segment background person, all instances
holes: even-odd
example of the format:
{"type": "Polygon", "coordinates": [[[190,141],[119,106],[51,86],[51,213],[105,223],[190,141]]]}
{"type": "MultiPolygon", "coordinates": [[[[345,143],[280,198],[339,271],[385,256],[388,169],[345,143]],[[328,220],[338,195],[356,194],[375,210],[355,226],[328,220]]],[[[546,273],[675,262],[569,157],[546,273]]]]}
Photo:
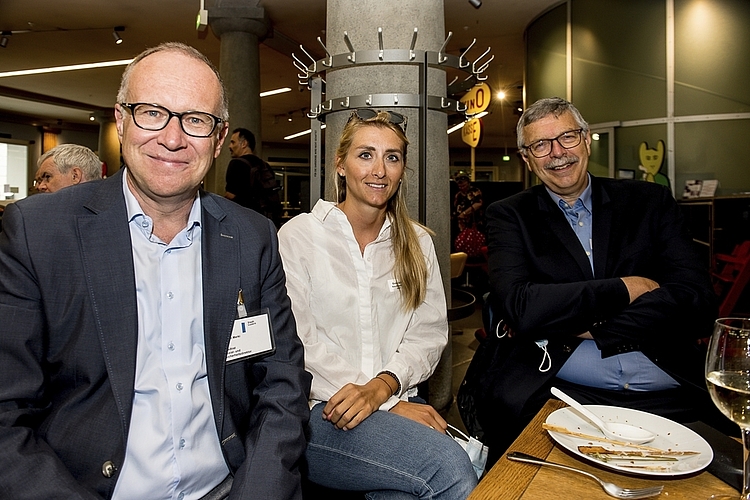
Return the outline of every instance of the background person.
{"type": "Polygon", "coordinates": [[[288,287],[299,332],[305,346],[306,368],[313,373],[309,442],[306,457],[310,481],[331,488],[381,493],[387,497],[404,497],[402,491],[419,498],[444,499],[465,499],[478,480],[465,451],[445,433],[447,424],[432,406],[415,402],[418,384],[432,375],[448,339],[445,295],[432,241],[427,229],[409,219],[402,184],[405,172],[407,139],[400,125],[405,119],[396,113],[363,109],[355,111],[343,130],[336,156],[338,203],[320,200],[309,214],[298,215],[279,230],[280,248],[288,278],[288,287]]]}
{"type": "Polygon", "coordinates": [[[252,132],[244,128],[235,128],[230,138],[229,148],[232,159],[227,168],[225,197],[234,201],[245,207],[252,209],[274,221],[276,226],[280,228],[282,209],[279,194],[279,185],[269,164],[254,154],[256,139],[252,132]]]}
{"type": "Polygon", "coordinates": [[[0,239],[0,417],[0,490],[6,498],[148,499],[169,498],[199,499],[212,490],[231,490],[230,498],[301,498],[299,464],[305,445],[310,375],[303,368],[303,348],[295,330],[273,225],[265,218],[198,187],[218,154],[227,132],[228,104],[219,73],[201,53],[184,44],[168,43],[142,52],[126,67],[114,112],[125,167],[104,181],[72,187],[52,196],[33,196],[8,206],[0,239]],[[238,311],[238,296],[242,296],[248,315],[266,309],[275,340],[275,353],[257,358],[240,357],[228,363],[238,311]]]}
{"type": "Polygon", "coordinates": [[[94,152],[85,146],[74,144],[62,144],[49,150],[39,158],[37,164],[38,168],[35,177],[36,190],[40,192],[55,192],[65,187],[102,178],[102,162],[94,152]]]}
{"type": "Polygon", "coordinates": [[[476,229],[480,231],[484,231],[484,213],[482,191],[477,187],[471,183],[468,173],[464,171],[458,171],[454,178],[458,189],[453,201],[453,216],[457,221],[457,225],[459,232],[467,228],[476,229]]]}
{"type": "Polygon", "coordinates": [[[701,408],[712,408],[703,379],[703,354],[696,340],[709,335],[717,306],[706,269],[701,263],[678,206],[668,188],[647,182],[594,178],[587,171],[591,137],[588,125],[574,105],[558,97],[539,100],[525,111],[517,124],[518,146],[529,169],[541,180],[542,184],[490,205],[487,211],[490,281],[493,311],[506,322],[515,336],[501,340],[508,343],[493,367],[494,374],[478,415],[491,451],[490,463],[500,455],[550,396],[549,386],[556,385],[582,403],[622,406],[651,412],[683,422],[701,419],[701,408]]]}

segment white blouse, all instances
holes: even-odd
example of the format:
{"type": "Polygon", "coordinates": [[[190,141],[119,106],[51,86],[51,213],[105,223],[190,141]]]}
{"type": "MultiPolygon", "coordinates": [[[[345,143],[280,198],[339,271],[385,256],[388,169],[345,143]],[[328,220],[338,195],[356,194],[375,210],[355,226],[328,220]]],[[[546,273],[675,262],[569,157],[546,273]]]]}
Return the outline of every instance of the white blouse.
{"type": "Polygon", "coordinates": [[[402,308],[399,286],[394,277],[394,259],[390,237],[390,221],[386,220],[377,238],[361,252],[346,215],[331,202],[319,200],[310,214],[301,214],[283,225],[279,232],[279,247],[287,279],[287,287],[300,338],[304,344],[306,369],[313,374],[311,397],[312,401],[326,401],[347,383],[365,384],[382,370],[393,372],[401,383],[402,391],[382,404],[381,409],[388,410],[401,400],[416,395],[416,385],[425,380],[432,374],[448,341],[447,309],[442,280],[431,237],[420,227],[415,225],[428,268],[427,292],[425,300],[416,310],[406,311],[402,308]]]}

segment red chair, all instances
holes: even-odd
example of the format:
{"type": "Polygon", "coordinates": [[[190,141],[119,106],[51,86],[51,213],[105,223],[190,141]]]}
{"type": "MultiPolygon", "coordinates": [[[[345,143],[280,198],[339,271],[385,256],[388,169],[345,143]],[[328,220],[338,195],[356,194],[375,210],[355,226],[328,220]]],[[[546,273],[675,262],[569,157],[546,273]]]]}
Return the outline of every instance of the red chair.
{"type": "Polygon", "coordinates": [[[719,317],[726,317],[731,315],[736,304],[750,279],[750,241],[744,241],[736,246],[730,255],[724,254],[714,254],[716,271],[711,273],[714,289],[721,302],[719,310],[719,317]]]}

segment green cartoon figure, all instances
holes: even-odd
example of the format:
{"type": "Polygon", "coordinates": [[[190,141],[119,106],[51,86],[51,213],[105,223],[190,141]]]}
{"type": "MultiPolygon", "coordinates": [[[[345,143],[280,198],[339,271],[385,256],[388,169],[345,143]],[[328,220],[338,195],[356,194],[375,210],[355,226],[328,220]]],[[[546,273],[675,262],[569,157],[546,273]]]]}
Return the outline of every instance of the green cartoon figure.
{"type": "Polygon", "coordinates": [[[664,142],[659,139],[656,149],[649,149],[646,142],[640,143],[639,154],[640,162],[639,169],[643,171],[642,179],[648,182],[652,182],[666,186],[669,186],[669,180],[667,176],[659,172],[660,171],[664,155],[664,142]]]}

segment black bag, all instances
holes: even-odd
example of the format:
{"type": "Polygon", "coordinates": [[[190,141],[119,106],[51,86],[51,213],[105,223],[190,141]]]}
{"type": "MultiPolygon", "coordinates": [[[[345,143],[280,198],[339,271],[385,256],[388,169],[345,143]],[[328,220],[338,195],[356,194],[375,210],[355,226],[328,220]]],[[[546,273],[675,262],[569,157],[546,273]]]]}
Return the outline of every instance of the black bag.
{"type": "MultiPolygon", "coordinates": [[[[459,387],[456,400],[459,413],[469,435],[483,441],[484,433],[478,419],[479,406],[487,397],[493,383],[488,377],[495,372],[491,368],[504,358],[504,352],[510,350],[511,339],[500,337],[493,328],[481,342],[470,363],[463,380],[459,387]]],[[[502,336],[503,334],[501,325],[499,331],[502,336]]]]}
{"type": "Polygon", "coordinates": [[[281,187],[277,181],[275,173],[270,165],[266,161],[262,161],[262,168],[257,169],[254,177],[254,184],[257,190],[257,197],[261,211],[269,218],[277,222],[281,215],[281,211],[282,207],[280,199],[280,194],[281,187]]]}
{"type": "Polygon", "coordinates": [[[251,201],[253,209],[270,219],[279,227],[281,222],[282,206],[280,199],[280,193],[281,187],[271,166],[265,161],[260,158],[256,165],[244,158],[238,158],[251,166],[251,178],[253,189],[252,197],[251,201]]]}
{"type": "Polygon", "coordinates": [[[483,442],[484,432],[479,421],[480,405],[492,398],[498,370],[503,364],[515,345],[515,338],[510,337],[504,329],[504,320],[492,310],[490,293],[484,297],[483,314],[483,324],[487,335],[480,343],[468,367],[463,380],[458,390],[456,400],[459,413],[469,435],[483,442]]]}

